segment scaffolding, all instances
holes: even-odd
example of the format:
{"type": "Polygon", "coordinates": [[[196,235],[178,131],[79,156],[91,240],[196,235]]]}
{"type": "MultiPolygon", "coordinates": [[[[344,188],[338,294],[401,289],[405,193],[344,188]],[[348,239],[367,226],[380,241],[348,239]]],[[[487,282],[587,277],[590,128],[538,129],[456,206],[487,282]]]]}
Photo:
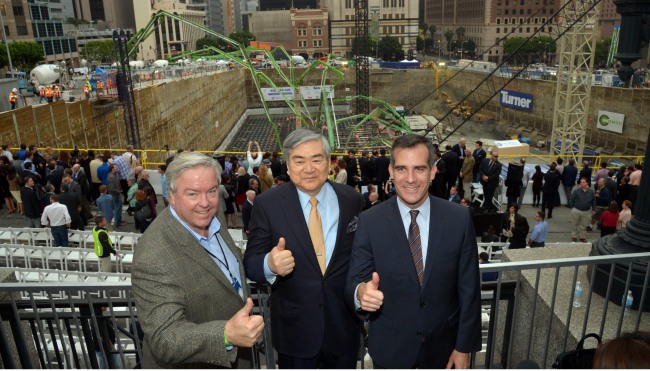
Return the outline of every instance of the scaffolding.
{"type": "Polygon", "coordinates": [[[589,0],[566,0],[568,6],[564,7],[559,25],[560,30],[569,29],[561,38],[557,79],[553,127],[550,146],[552,154],[556,154],[567,159],[575,159],[579,164],[584,150],[588,115],[591,96],[592,75],[597,35],[597,19],[599,12],[599,1],[589,0]]]}

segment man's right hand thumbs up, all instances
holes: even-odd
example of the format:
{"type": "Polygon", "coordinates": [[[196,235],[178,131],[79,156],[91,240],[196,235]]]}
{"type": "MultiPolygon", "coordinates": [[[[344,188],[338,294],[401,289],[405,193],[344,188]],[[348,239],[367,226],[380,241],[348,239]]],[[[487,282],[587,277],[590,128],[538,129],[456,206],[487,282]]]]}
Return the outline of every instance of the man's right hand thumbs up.
{"type": "Polygon", "coordinates": [[[281,237],[278,242],[277,246],[274,247],[269,254],[267,261],[270,269],[273,273],[281,276],[285,276],[291,273],[295,266],[295,261],[290,250],[286,250],[285,245],[285,239],[281,237]]]}
{"type": "Polygon", "coordinates": [[[230,344],[240,347],[252,347],[257,341],[264,327],[263,319],[262,316],[256,315],[249,315],[253,307],[253,302],[251,298],[248,298],[244,307],[235,314],[225,325],[225,336],[230,344]]]}
{"type": "Polygon", "coordinates": [[[378,310],[383,303],[384,295],[379,289],[379,276],[377,272],[373,272],[371,280],[365,283],[361,283],[358,288],[357,292],[358,298],[361,304],[361,309],[368,312],[374,312],[378,310]]]}

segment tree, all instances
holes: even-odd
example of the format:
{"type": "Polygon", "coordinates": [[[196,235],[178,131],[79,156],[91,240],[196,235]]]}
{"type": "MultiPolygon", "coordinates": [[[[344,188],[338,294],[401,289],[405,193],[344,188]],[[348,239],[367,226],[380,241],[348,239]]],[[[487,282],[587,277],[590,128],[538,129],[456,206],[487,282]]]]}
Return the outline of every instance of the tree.
{"type": "Polygon", "coordinates": [[[394,60],[402,55],[403,55],[402,46],[397,37],[389,36],[384,36],[380,41],[378,47],[378,51],[384,60],[394,60]]]}
{"type": "Polygon", "coordinates": [[[83,24],[89,24],[89,22],[83,19],[69,18],[67,18],[66,21],[67,24],[70,24],[76,26],[76,27],[83,24]]]}
{"type": "Polygon", "coordinates": [[[250,41],[255,41],[256,39],[255,35],[248,31],[243,31],[239,32],[234,32],[229,35],[229,39],[230,38],[237,42],[244,47],[246,47],[250,46],[250,41]]]}
{"type": "MultiPolygon", "coordinates": [[[[9,48],[11,55],[13,68],[19,68],[26,71],[30,70],[40,62],[44,60],[44,51],[40,44],[33,42],[12,42],[9,44],[9,48]]],[[[8,59],[6,53],[6,48],[3,44],[0,48],[0,67],[8,66],[8,59]]]]}
{"type": "Polygon", "coordinates": [[[96,41],[91,41],[86,43],[83,48],[80,52],[80,56],[91,62],[110,63],[114,61],[114,45],[112,40],[98,40],[96,41]]]}
{"type": "Polygon", "coordinates": [[[453,38],[454,34],[454,31],[450,29],[448,29],[444,32],[444,36],[447,42],[447,44],[449,47],[449,51],[451,54],[451,42],[453,38]]]}
{"type": "Polygon", "coordinates": [[[423,34],[423,35],[426,39],[426,34],[428,31],[429,27],[427,23],[425,22],[424,22],[419,25],[419,30],[421,30],[423,34]]]}
{"type": "Polygon", "coordinates": [[[610,45],[612,40],[608,37],[597,41],[596,45],[594,65],[597,66],[602,67],[606,66],[607,61],[609,54],[610,45]]]}
{"type": "Polygon", "coordinates": [[[457,38],[457,40],[461,41],[464,39],[465,33],[465,28],[463,27],[458,27],[455,31],[457,38]]]}
{"type": "Polygon", "coordinates": [[[205,38],[201,38],[196,41],[196,50],[201,50],[211,46],[212,47],[218,48],[219,44],[217,39],[213,37],[203,37],[205,38]]]}
{"type": "MultiPolygon", "coordinates": [[[[366,56],[374,56],[376,53],[377,43],[371,36],[367,36],[366,42],[368,46],[366,56]]],[[[360,42],[356,36],[352,41],[351,46],[351,51],[353,56],[362,55],[360,42]]]]}
{"type": "Polygon", "coordinates": [[[430,25],[429,28],[429,32],[431,36],[432,40],[433,39],[435,38],[435,34],[437,29],[435,25],[430,25]]]}

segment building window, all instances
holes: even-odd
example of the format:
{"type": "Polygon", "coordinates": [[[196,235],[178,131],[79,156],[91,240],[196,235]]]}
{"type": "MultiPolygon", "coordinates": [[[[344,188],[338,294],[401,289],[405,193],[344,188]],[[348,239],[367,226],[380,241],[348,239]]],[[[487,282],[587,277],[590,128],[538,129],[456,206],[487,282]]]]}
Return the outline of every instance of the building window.
{"type": "Polygon", "coordinates": [[[22,6],[13,6],[12,8],[14,16],[24,16],[24,10],[22,6]]]}
{"type": "Polygon", "coordinates": [[[27,27],[25,26],[18,26],[17,24],[16,28],[17,30],[17,34],[22,36],[27,35],[28,35],[27,27]]]}
{"type": "Polygon", "coordinates": [[[345,0],[345,8],[347,9],[351,9],[352,7],[352,0],[345,0]]]}
{"type": "Polygon", "coordinates": [[[298,47],[301,48],[306,48],[307,46],[307,40],[298,40],[298,47]]]}
{"type": "Polygon", "coordinates": [[[389,0],[383,0],[383,7],[388,7],[389,5],[389,0]]]}
{"type": "Polygon", "coordinates": [[[321,36],[322,34],[322,30],[319,26],[318,28],[313,28],[312,31],[312,35],[315,36],[321,36]]]}
{"type": "Polygon", "coordinates": [[[504,24],[508,24],[509,20],[510,19],[506,18],[504,20],[504,24]]]}
{"type": "MultiPolygon", "coordinates": [[[[399,0],[399,7],[402,7],[402,9],[405,5],[405,0],[399,0]]],[[[404,18],[403,16],[402,18],[404,18]]]]}
{"type": "Polygon", "coordinates": [[[500,28],[496,28],[496,32],[497,34],[500,33],[500,28]]]}
{"type": "Polygon", "coordinates": [[[313,46],[316,47],[322,47],[322,40],[320,39],[316,39],[314,40],[313,41],[313,46]]]}
{"type": "Polygon", "coordinates": [[[497,25],[501,23],[500,21],[502,20],[499,18],[498,19],[497,17],[496,22],[497,25]]]}
{"type": "Polygon", "coordinates": [[[297,31],[297,35],[300,36],[307,36],[307,29],[305,28],[299,28],[297,31]]]}
{"type": "Polygon", "coordinates": [[[8,26],[4,26],[4,28],[6,36],[10,36],[9,28],[8,26]]]}
{"type": "Polygon", "coordinates": [[[527,33],[530,33],[530,27],[527,27],[526,30],[527,33]]]}
{"type": "Polygon", "coordinates": [[[524,22],[524,18],[520,18],[519,21],[520,24],[523,24],[524,22]]]}
{"type": "Polygon", "coordinates": [[[509,15],[509,10],[507,9],[505,9],[505,13],[503,14],[508,15],[509,15]]]}

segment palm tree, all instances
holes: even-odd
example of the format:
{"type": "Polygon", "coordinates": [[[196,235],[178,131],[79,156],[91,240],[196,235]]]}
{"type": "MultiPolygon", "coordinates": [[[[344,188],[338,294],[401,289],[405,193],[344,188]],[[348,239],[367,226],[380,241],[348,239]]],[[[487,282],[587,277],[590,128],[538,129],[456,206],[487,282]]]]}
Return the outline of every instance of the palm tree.
{"type": "Polygon", "coordinates": [[[436,26],[434,25],[430,25],[428,28],[431,35],[432,40],[433,39],[435,38],[436,26]]]}
{"type": "Polygon", "coordinates": [[[450,55],[451,57],[451,42],[453,38],[454,35],[454,31],[450,29],[448,29],[444,32],[444,36],[447,41],[448,46],[450,55]]]}
{"type": "Polygon", "coordinates": [[[457,40],[457,41],[461,42],[463,39],[465,34],[465,30],[464,27],[458,27],[455,32],[456,32],[457,40]]]}

